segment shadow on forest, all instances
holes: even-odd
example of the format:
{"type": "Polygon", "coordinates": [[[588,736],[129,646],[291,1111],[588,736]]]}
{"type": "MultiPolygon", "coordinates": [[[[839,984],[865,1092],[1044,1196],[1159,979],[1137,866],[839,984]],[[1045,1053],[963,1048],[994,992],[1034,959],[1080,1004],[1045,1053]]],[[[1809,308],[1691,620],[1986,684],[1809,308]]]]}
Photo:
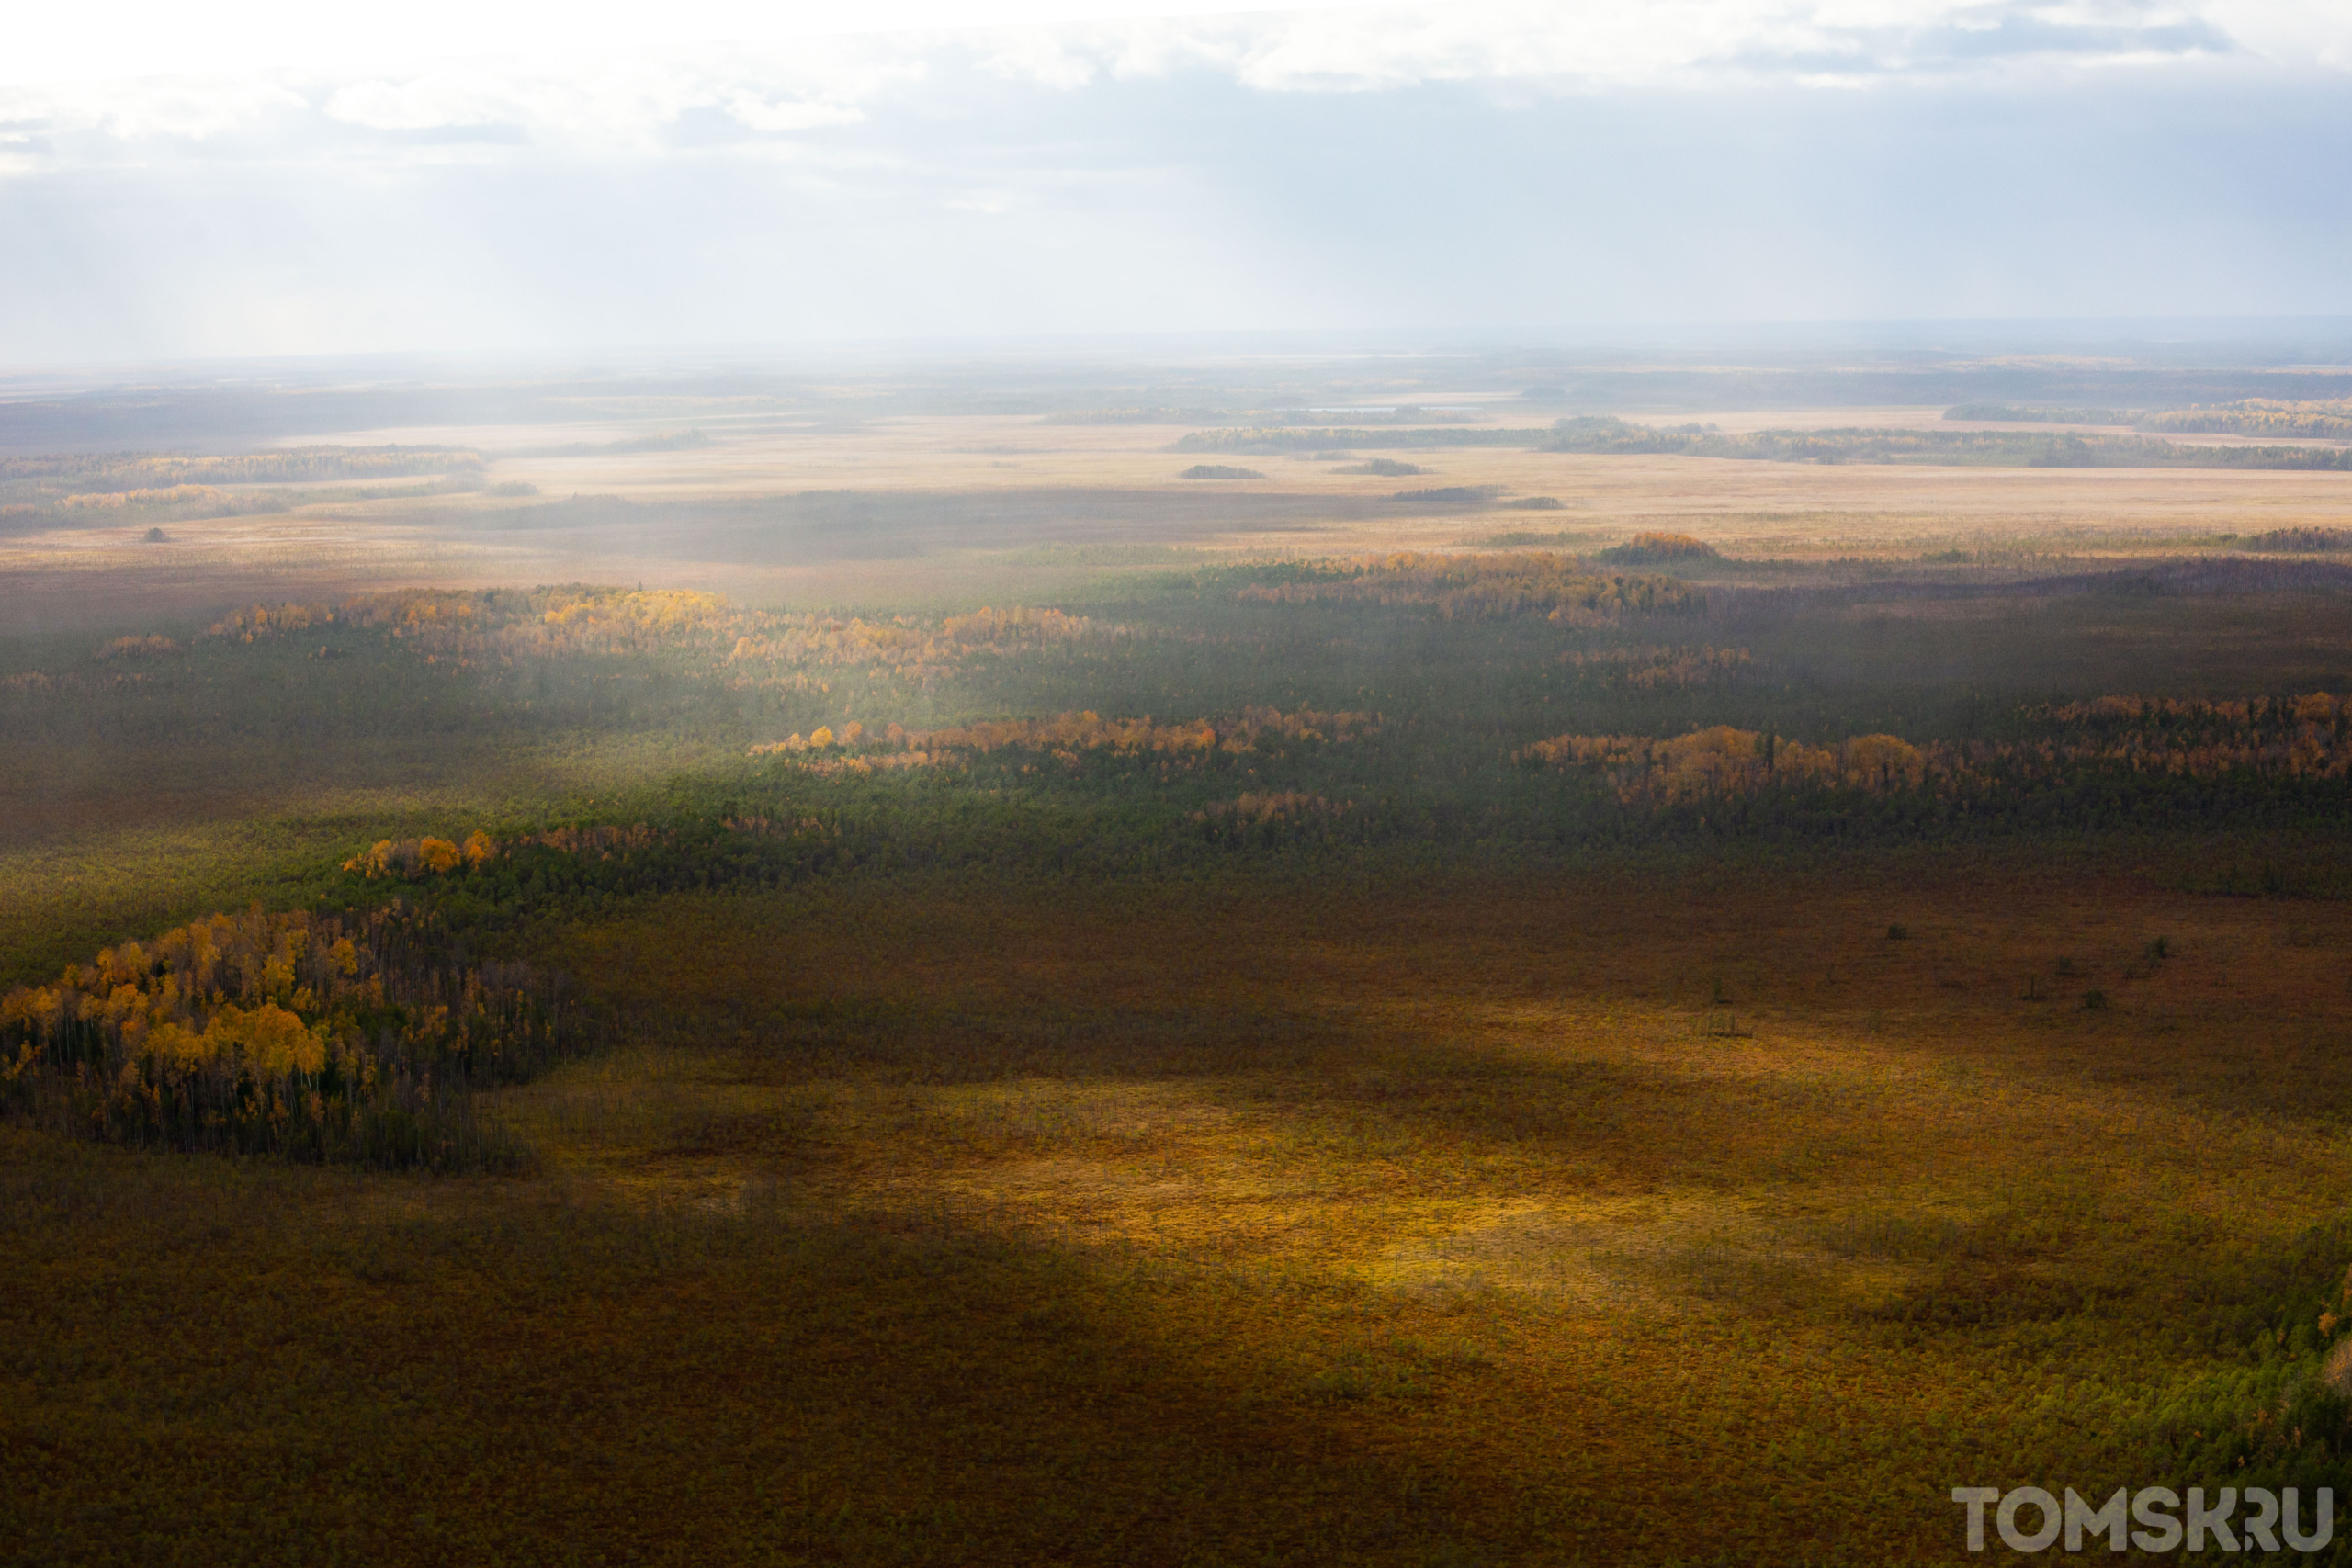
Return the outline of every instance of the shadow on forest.
{"type": "Polygon", "coordinates": [[[1425,1411],[1488,1374],[1476,1359],[1373,1323],[1379,1348],[1337,1370],[1270,1360],[1249,1348],[1249,1316],[1284,1303],[1210,1299],[1135,1260],[1056,1248],[927,1215],[816,1220],[751,1206],[722,1216],[506,1190],[447,1193],[345,1176],[157,1160],[0,1136],[0,1210],[23,1301],[41,1303],[52,1330],[7,1356],[17,1421],[37,1419],[45,1441],[21,1452],[1,1515],[37,1558],[105,1541],[209,1562],[209,1539],[243,1563],[521,1558],[707,1562],[805,1554],[827,1561],[1160,1562],[1247,1560],[1430,1562],[1521,1551],[1601,1522],[1537,1496],[1553,1466],[1507,1485],[1440,1451],[1405,1457],[1359,1441],[1362,1416],[1401,1401],[1425,1411]],[[209,1474],[200,1537],[183,1519],[187,1455],[233,1453],[238,1462],[209,1474]]]}

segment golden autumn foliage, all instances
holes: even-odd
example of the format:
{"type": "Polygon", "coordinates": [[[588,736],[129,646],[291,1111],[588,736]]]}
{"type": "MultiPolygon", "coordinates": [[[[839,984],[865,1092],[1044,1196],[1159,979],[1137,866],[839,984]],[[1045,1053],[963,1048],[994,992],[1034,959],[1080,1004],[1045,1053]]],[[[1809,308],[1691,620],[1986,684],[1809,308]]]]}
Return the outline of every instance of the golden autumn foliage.
{"type": "Polygon", "coordinates": [[[1891,734],[1862,736],[1818,747],[1721,726],[1677,738],[1564,734],[1521,749],[1520,761],[1584,772],[1604,780],[1627,803],[1667,803],[1711,795],[1744,794],[1772,784],[1826,784],[1882,793],[1930,782],[1940,791],[1958,795],[2059,778],[2086,767],[2120,768],[2134,773],[2206,779],[2233,774],[2308,779],[2352,777],[2352,700],[2315,692],[2291,697],[2211,701],[2120,695],[2030,710],[2029,716],[2053,732],[2033,740],[1913,744],[1891,734]]]}
{"type": "Polygon", "coordinates": [[[1816,748],[1726,726],[1716,726],[1677,738],[1564,735],[1521,749],[1520,759],[1557,766],[1581,768],[1604,776],[1624,802],[1667,802],[1752,791],[1768,784],[1806,782],[1882,789],[1920,782],[1927,761],[1918,749],[1891,735],[1872,735],[1816,748]]]}
{"type": "Polygon", "coordinates": [[[156,635],[126,637],[114,639],[102,647],[96,656],[101,660],[126,660],[162,657],[181,652],[180,645],[170,638],[156,635]]]}
{"type": "Polygon", "coordinates": [[[1233,720],[1157,725],[1149,717],[1105,720],[1091,711],[1066,713],[1049,720],[1017,719],[906,734],[908,745],[935,750],[989,750],[1014,748],[1069,753],[1090,750],[1181,754],[1244,750],[1268,740],[1345,742],[1377,729],[1377,717],[1367,714],[1302,709],[1287,714],[1274,708],[1250,706],[1233,720]]]}
{"type": "MultiPolygon", "coordinates": [[[[344,862],[343,870],[370,879],[384,876],[415,877],[421,874],[441,874],[457,869],[460,863],[479,864],[488,852],[478,858],[460,852],[457,845],[444,839],[429,838],[378,841],[368,850],[344,862]]],[[[478,830],[468,842],[488,839],[478,830]]]]}
{"type": "Polygon", "coordinates": [[[1645,690],[1717,683],[1745,676],[1753,667],[1752,656],[1746,649],[1720,649],[1705,645],[1688,647],[1652,645],[1566,651],[1559,656],[1561,665],[1593,676],[1619,674],[1630,684],[1645,690]]]}
{"type": "Polygon", "coordinates": [[[146,944],[131,943],[102,951],[90,966],[69,965],[52,986],[12,990],[0,999],[0,1040],[12,1049],[6,1077],[15,1080],[50,1054],[93,1045],[109,1056],[110,1076],[119,1078],[126,1067],[170,1080],[208,1066],[269,1078],[320,1072],[329,1049],[320,1023],[322,1006],[357,983],[359,951],[340,934],[322,951],[315,945],[307,916],[264,916],[257,910],[244,917],[217,915],[166,932],[146,944]]]}
{"type": "Polygon", "coordinates": [[[234,1053],[253,1073],[271,1077],[316,1073],[324,1066],[326,1043],[294,1013],[267,1001],[249,1012],[232,1003],[222,1005],[200,1035],[169,1021],[152,1030],[147,1043],[149,1052],[182,1068],[205,1064],[234,1053]]]}
{"type": "MultiPolygon", "coordinates": [[[[416,881],[489,867],[525,851],[538,849],[591,860],[608,861],[630,852],[677,845],[678,832],[642,822],[632,824],[568,824],[500,839],[476,829],[461,843],[433,838],[379,841],[343,863],[342,870],[366,880],[385,879],[416,881]]],[[[718,825],[729,833],[789,838],[823,831],[818,818],[772,818],[760,815],[724,818],[718,825]]],[[[842,766],[888,765],[890,760],[843,759],[842,766]]]]}
{"type": "Polygon", "coordinates": [[[52,983],[0,995],[0,1107],[123,1141],[327,1157],[356,1156],[432,1163],[432,1151],[412,1147],[418,1116],[434,1103],[433,1077],[498,1080],[554,1048],[554,1017],[537,998],[537,979],[517,966],[439,966],[423,959],[429,918],[399,906],[340,919],[289,913],[217,914],[152,939],[102,951],[89,965],[67,965],[52,983]]]}
{"type": "MultiPolygon", "coordinates": [[[[544,836],[534,836],[505,844],[477,829],[461,843],[431,836],[401,840],[381,840],[343,863],[343,871],[368,879],[390,877],[413,880],[426,875],[442,875],[465,868],[479,868],[501,857],[517,845],[548,841],[544,836]]],[[[637,829],[605,829],[606,833],[650,835],[651,830],[641,826],[637,829]]]]}
{"type": "Polygon", "coordinates": [[[1376,715],[1250,706],[1234,719],[1160,725],[1148,716],[1133,719],[1105,719],[1092,711],[1069,712],[1051,719],[1011,719],[924,731],[909,730],[893,722],[876,738],[868,737],[862,723],[847,724],[838,739],[829,728],[751,748],[752,758],[780,757],[857,742],[865,736],[869,745],[906,750],[881,750],[868,756],[802,763],[821,771],[854,771],[936,764],[963,754],[1013,750],[1046,751],[1068,761],[1091,751],[1196,759],[1219,751],[1238,752],[1270,742],[1346,742],[1378,730],[1376,715]]]}
{"type": "Polygon", "coordinates": [[[941,625],[941,635],[951,642],[970,645],[1024,646],[1083,637],[1094,628],[1087,617],[1071,615],[1057,609],[1036,609],[1014,606],[1001,611],[985,605],[979,611],[967,615],[947,617],[941,625]]]}

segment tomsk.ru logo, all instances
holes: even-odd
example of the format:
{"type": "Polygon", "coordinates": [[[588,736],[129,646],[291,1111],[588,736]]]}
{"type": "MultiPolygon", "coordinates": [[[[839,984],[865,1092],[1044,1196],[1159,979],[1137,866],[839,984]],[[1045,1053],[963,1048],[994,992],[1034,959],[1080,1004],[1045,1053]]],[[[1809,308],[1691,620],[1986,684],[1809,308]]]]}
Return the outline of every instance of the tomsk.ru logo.
{"type": "Polygon", "coordinates": [[[2165,1487],[2146,1487],[2132,1493],[2120,1487],[2096,1508],[2069,1486],[2062,1503],[2042,1488],[2027,1485],[2005,1493],[1991,1487],[1955,1487],[1950,1495],[1966,1508],[1966,1546],[1970,1551],[1984,1551],[1985,1506],[1995,1505],[1994,1526],[2004,1545],[2021,1552],[2040,1552],[2063,1540],[2065,1551],[2084,1551],[2086,1537],[2120,1552],[2129,1545],[2149,1553],[2205,1550],[2278,1551],[2282,1547],[2312,1553],[2329,1544],[2334,1534],[2332,1489],[2317,1489],[2314,1526],[2307,1534],[2301,1527],[2298,1491],[2222,1488],[2210,1505],[2203,1488],[2190,1487],[2184,1513],[2180,1495],[2165,1487]],[[2021,1515],[2036,1521],[2030,1532],[2022,1527],[2021,1515]]]}

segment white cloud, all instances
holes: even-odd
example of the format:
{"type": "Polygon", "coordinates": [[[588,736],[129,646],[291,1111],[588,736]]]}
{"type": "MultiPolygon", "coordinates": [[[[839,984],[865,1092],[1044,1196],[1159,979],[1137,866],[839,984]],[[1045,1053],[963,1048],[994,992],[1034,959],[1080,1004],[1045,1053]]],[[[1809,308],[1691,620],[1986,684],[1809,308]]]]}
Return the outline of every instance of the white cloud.
{"type": "Polygon", "coordinates": [[[522,107],[506,84],[441,72],[401,82],[374,79],[354,83],[335,90],[322,107],[328,118],[351,125],[379,130],[401,130],[511,122],[518,118],[522,107]]]}
{"type": "Polygon", "coordinates": [[[175,78],[0,88],[0,126],[38,134],[88,133],[127,143],[159,138],[206,141],[256,125],[273,117],[308,112],[311,106],[302,95],[281,82],[247,78],[175,78]]]}
{"type": "Polygon", "coordinates": [[[510,48],[445,59],[0,88],[0,228],[28,240],[0,249],[0,355],[786,338],[799,334],[1906,313],[2352,308],[2341,266],[2352,203],[2305,171],[2352,134],[2352,98],[2327,72],[2352,59],[2348,0],[1672,0],[1475,4],[1078,19],[1042,27],[703,44],[623,49],[590,17],[560,55],[541,38],[430,34],[510,48]]]}
{"type": "Polygon", "coordinates": [[[752,90],[735,93],[725,99],[726,111],[739,123],[753,130],[778,133],[858,123],[865,118],[864,111],[854,107],[822,101],[771,100],[752,90]]]}
{"type": "Polygon", "coordinates": [[[341,87],[324,104],[330,118],[370,130],[401,131],[507,124],[575,143],[650,146],[693,110],[717,110],[752,132],[783,133],[854,123],[864,117],[857,101],[922,76],[921,60],[873,60],[837,50],[785,60],[743,56],[719,62],[690,53],[628,61],[595,57],[565,61],[475,61],[447,62],[403,78],[381,76],[341,87]]]}
{"type": "Polygon", "coordinates": [[[2315,65],[2333,71],[2352,71],[2352,6],[2336,0],[2216,0],[2202,11],[2207,17],[2228,31],[2246,48],[2272,63],[2290,67],[2315,65]]]}
{"type": "Polygon", "coordinates": [[[1062,26],[988,37],[980,62],[989,72],[1059,89],[1207,65],[1261,91],[1378,90],[1439,82],[1532,83],[1565,88],[1849,84],[1853,81],[1981,80],[2060,62],[2075,67],[2175,62],[2238,53],[2240,28],[2263,40],[2262,56],[2276,65],[2317,65],[2344,54],[2352,29],[2345,9],[2249,0],[2172,6],[2128,0],[1651,0],[1645,4],[1559,4],[1540,0],[1475,0],[1472,4],[1390,6],[1062,26]]]}
{"type": "MultiPolygon", "coordinates": [[[[548,54],[546,31],[512,51],[349,71],[302,70],[0,88],[0,130],[54,144],[49,153],[11,146],[14,163],[107,161],[107,146],[158,138],[203,142],[291,116],[283,144],[254,155],[310,162],[334,156],[341,132],[407,133],[511,127],[521,143],[654,153],[696,114],[721,116],[752,137],[795,135],[870,120],[884,101],[918,82],[949,84],[963,71],[1068,93],[1097,84],[1205,72],[1259,92],[1373,91],[1433,83],[1486,83],[1533,91],[1969,82],[2224,60],[2285,71],[2352,68],[2352,6],[2335,0],[1466,0],[1436,4],[1098,19],[978,31],[878,32],[734,46],[673,42],[617,48],[618,12],[584,14],[573,53],[548,54]]],[[[700,25],[752,20],[752,12],[705,6],[700,25]]],[[[922,106],[933,117],[957,112],[953,92],[937,90],[922,106]]],[[[514,37],[511,28],[439,32],[441,39],[514,37]]],[[[936,17],[938,6],[873,14],[936,17]]],[[[1063,11],[1113,8],[1075,0],[1063,11]]]]}

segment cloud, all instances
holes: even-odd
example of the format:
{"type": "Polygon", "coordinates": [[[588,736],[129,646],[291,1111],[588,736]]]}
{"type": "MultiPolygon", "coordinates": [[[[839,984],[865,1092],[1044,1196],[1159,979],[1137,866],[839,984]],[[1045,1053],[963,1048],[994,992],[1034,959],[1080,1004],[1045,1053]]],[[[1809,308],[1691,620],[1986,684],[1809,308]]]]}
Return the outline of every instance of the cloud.
{"type": "Polygon", "coordinates": [[[0,88],[0,129],[17,136],[96,136],[126,144],[159,139],[202,141],[245,130],[272,118],[305,113],[312,107],[304,96],[283,83],[255,78],[164,79],[0,88]]]}
{"type": "Polygon", "coordinates": [[[752,141],[857,126],[894,105],[936,118],[974,111],[989,82],[1070,94],[1099,85],[1204,75],[1264,94],[1374,92],[1450,83],[1522,92],[1781,89],[2030,82],[2118,69],[2189,68],[2219,62],[2298,73],[2352,68],[2352,8],[2325,0],[1656,0],[1647,3],[1466,0],[1450,4],[1159,17],[953,32],[876,34],[740,46],[651,46],[635,51],[452,59],[368,72],[266,73],[0,88],[0,129],[8,164],[20,169],[141,156],[141,142],[209,143],[220,157],[244,133],[278,132],[236,146],[256,158],[306,160],[395,155],[381,139],[503,126],[512,145],[656,156],[673,146],[690,125],[718,116],[752,141]]]}
{"type": "Polygon", "coordinates": [[[865,118],[864,112],[855,107],[822,101],[770,100],[752,91],[741,91],[725,98],[725,107],[733,119],[749,130],[769,132],[790,132],[824,127],[855,124],[865,118]]]}
{"type": "Polygon", "coordinates": [[[752,44],[502,54],[355,68],[0,89],[0,231],[28,238],[0,250],[0,357],[786,340],[816,336],[1945,315],[2352,309],[2339,257],[2352,242],[2352,198],[2312,173],[2352,158],[2352,6],[2252,0],[1657,0],[1652,5],[1464,4],[1176,17],[752,44]]]}
{"type": "Polygon", "coordinates": [[[1374,91],[1454,82],[1532,83],[1564,90],[1781,85],[1805,87],[1860,78],[1893,83],[1986,78],[2018,67],[2177,62],[2239,51],[2230,21],[2211,13],[2233,9],[2278,45],[2274,54],[2319,61],[2329,49],[2307,23],[2249,7],[2168,6],[2114,0],[1653,0],[1640,6],[1499,1],[1080,25],[1030,29],[989,47],[985,68],[1057,89],[1208,65],[1261,92],[1374,91]]]}
{"type": "Polygon", "coordinates": [[[513,92],[482,80],[443,72],[402,82],[376,79],[354,83],[335,90],[322,107],[328,118],[347,124],[379,130],[405,130],[511,122],[520,118],[523,107],[513,92]]]}
{"type": "Polygon", "coordinates": [[[380,76],[339,87],[324,102],[328,118],[354,127],[389,131],[494,124],[515,125],[570,143],[657,150],[669,131],[695,111],[719,112],[749,132],[787,133],[857,123],[865,115],[857,101],[922,76],[922,61],[850,60],[836,51],[832,59],[780,61],[741,57],[721,62],[689,54],[628,62],[597,58],[558,62],[502,61],[448,62],[404,78],[380,76]]]}

